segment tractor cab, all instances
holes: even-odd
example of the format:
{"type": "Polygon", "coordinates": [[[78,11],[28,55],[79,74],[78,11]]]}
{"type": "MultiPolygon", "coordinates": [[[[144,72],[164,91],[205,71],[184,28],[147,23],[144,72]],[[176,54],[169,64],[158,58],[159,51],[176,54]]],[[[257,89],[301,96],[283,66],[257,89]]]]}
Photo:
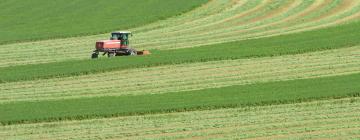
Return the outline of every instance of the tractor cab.
{"type": "Polygon", "coordinates": [[[128,31],[116,31],[118,32],[113,32],[112,31],[110,40],[120,40],[121,42],[121,46],[128,46],[129,44],[129,36],[132,36],[132,33],[128,31]]]}

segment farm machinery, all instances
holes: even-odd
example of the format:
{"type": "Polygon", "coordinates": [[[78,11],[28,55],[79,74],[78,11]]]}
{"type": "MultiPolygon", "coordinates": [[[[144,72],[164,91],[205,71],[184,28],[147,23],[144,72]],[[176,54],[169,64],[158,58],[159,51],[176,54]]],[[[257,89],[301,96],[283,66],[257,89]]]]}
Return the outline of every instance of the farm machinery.
{"type": "Polygon", "coordinates": [[[98,58],[99,53],[102,52],[104,56],[105,55],[107,54],[108,57],[119,56],[129,56],[142,55],[146,55],[150,54],[150,52],[146,50],[140,51],[138,51],[134,49],[129,46],[129,37],[132,36],[132,33],[128,31],[119,31],[117,32],[113,32],[112,31],[110,40],[106,40],[98,41],[96,43],[95,49],[92,54],[91,57],[92,58],[98,58]]]}

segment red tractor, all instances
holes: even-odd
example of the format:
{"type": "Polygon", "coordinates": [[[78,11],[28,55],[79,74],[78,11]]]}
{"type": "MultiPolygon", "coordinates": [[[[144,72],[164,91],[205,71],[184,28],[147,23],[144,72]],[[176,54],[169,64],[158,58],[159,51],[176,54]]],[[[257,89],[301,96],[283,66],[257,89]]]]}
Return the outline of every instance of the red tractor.
{"type": "Polygon", "coordinates": [[[148,51],[142,50],[144,51],[137,51],[134,49],[129,47],[129,37],[132,36],[131,32],[127,31],[119,31],[117,32],[113,32],[112,31],[110,40],[106,40],[98,41],[96,43],[95,49],[96,48],[93,52],[91,56],[91,58],[98,58],[99,53],[103,51],[103,55],[108,55],[108,57],[119,56],[125,56],[142,55],[146,55],[151,53],[148,51]]]}

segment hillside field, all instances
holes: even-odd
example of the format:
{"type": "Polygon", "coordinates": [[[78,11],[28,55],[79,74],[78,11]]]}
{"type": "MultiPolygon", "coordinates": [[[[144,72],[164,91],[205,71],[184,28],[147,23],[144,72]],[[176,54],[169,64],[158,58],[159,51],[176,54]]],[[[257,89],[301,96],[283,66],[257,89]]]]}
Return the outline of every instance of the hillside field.
{"type": "Polygon", "coordinates": [[[127,29],[134,27],[139,26],[176,15],[179,15],[194,8],[208,0],[184,0],[178,1],[172,0],[168,1],[162,0],[108,0],[104,1],[92,0],[59,0],[55,1],[37,0],[26,1],[18,0],[3,0],[0,4],[0,17],[2,20],[0,23],[1,28],[0,33],[0,44],[15,42],[20,42],[32,40],[38,40],[60,38],[65,38],[77,36],[91,35],[110,32],[114,30],[127,29]],[[26,13],[22,11],[26,9],[26,13]]]}
{"type": "Polygon", "coordinates": [[[51,1],[39,0],[22,2],[18,0],[4,0],[0,5],[0,27],[0,75],[0,139],[171,139],[330,139],[356,139],[360,137],[360,38],[360,1],[353,0],[152,0],[86,1],[82,0],[68,1],[51,1]],[[150,50],[152,55],[108,58],[103,56],[96,60],[89,58],[96,41],[109,38],[109,32],[117,30],[128,30],[133,32],[130,42],[132,47],[138,50],[150,50]],[[34,7],[27,12],[17,12],[25,7],[34,7]]]}

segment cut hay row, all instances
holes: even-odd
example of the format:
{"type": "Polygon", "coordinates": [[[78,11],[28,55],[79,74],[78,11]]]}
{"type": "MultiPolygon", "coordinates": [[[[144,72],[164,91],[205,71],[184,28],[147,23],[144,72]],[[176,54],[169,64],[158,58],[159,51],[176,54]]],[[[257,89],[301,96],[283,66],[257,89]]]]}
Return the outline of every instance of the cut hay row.
{"type": "MultiPolygon", "coordinates": [[[[306,1],[296,0],[292,1],[280,0],[273,1],[269,0],[249,0],[247,1],[237,0],[227,1],[211,1],[207,4],[187,14],[131,30],[135,32],[132,42],[134,47],[140,49],[173,49],[190,47],[248,39],[303,31],[337,25],[356,20],[360,14],[360,1],[352,0],[316,0],[306,1]]],[[[93,48],[95,41],[108,38],[107,34],[101,35],[62,39],[48,40],[35,42],[1,45],[0,48],[12,48],[11,52],[4,49],[0,49],[3,55],[0,58],[0,67],[15,65],[34,64],[69,60],[80,59],[87,59],[93,48]]]]}
{"type": "MultiPolygon", "coordinates": [[[[180,35],[177,39],[189,38],[190,37],[195,38],[200,37],[204,35],[209,36],[216,35],[213,33],[221,34],[229,32],[237,31],[232,29],[237,28],[241,28],[245,29],[254,26],[271,22],[277,18],[281,19],[282,18],[302,10],[312,1],[300,3],[302,1],[280,1],[283,3],[278,3],[270,1],[271,2],[265,3],[256,8],[245,12],[234,13],[231,15],[235,17],[222,19],[222,14],[227,13],[224,12],[213,19],[211,19],[215,21],[204,21],[203,24],[197,25],[192,25],[187,28],[183,27],[179,27],[184,29],[172,29],[170,24],[170,27],[153,31],[154,32],[160,32],[157,34],[163,34],[168,36],[166,40],[172,40],[173,37],[180,35]],[[191,32],[191,34],[188,33],[191,32]]],[[[150,32],[146,32],[142,34],[150,34],[150,32]]],[[[158,40],[157,41],[161,42],[161,40],[165,40],[165,39],[158,40]]]]}
{"type": "MultiPolygon", "coordinates": [[[[267,18],[272,17],[276,17],[282,13],[288,13],[289,9],[294,8],[298,9],[304,8],[304,6],[309,5],[312,1],[305,2],[301,3],[301,1],[271,1],[265,0],[267,1],[261,1],[261,4],[257,1],[250,1],[243,5],[233,8],[229,9],[225,11],[225,10],[215,15],[204,17],[194,17],[194,21],[186,22],[182,24],[176,23],[172,23],[166,26],[170,26],[169,27],[157,30],[153,30],[153,32],[161,34],[170,35],[178,33],[188,33],[191,31],[198,33],[204,29],[213,28],[211,31],[221,31],[226,25],[229,29],[234,25],[232,24],[237,24],[238,26],[250,24],[252,22],[257,22],[262,20],[269,21],[267,18]],[[232,26],[227,26],[231,24],[232,26]]],[[[143,34],[148,34],[151,32],[143,32],[143,34]]]]}
{"type": "Polygon", "coordinates": [[[355,138],[360,135],[360,102],[360,98],[346,98],[344,99],[335,99],[303,103],[265,106],[241,108],[212,110],[161,114],[138,116],[133,116],[110,118],[104,118],[85,120],[63,121],[45,123],[23,124],[0,126],[0,137],[7,139],[90,139],[96,138],[101,139],[165,139],[194,138],[228,138],[232,139],[236,138],[243,139],[292,139],[296,138],[300,139],[319,138],[355,138]]]}
{"type": "Polygon", "coordinates": [[[218,87],[224,87],[234,85],[241,85],[258,83],[275,81],[279,81],[341,75],[356,73],[360,71],[360,63],[359,59],[360,53],[360,46],[357,46],[348,48],[316,52],[304,54],[270,57],[247,59],[216,61],[174,65],[135,69],[80,76],[29,81],[13,82],[0,84],[0,103],[19,101],[50,100],[55,99],[63,99],[87,97],[108,96],[135,95],[146,94],[155,94],[171,92],[187,91],[218,87]]]}
{"type": "MultiPolygon", "coordinates": [[[[222,18],[220,19],[231,18],[235,14],[240,12],[244,14],[244,16],[246,12],[248,16],[250,12],[254,12],[270,2],[269,1],[259,0],[241,0],[243,1],[236,0],[230,1],[232,0],[224,0],[222,1],[210,1],[205,5],[197,9],[184,14],[181,16],[158,22],[158,23],[151,24],[134,29],[135,32],[146,32],[151,30],[164,29],[165,26],[167,28],[165,29],[176,28],[180,26],[186,25],[191,28],[194,27],[198,27],[198,25],[205,24],[214,20],[216,18],[213,17],[222,18]],[[183,22],[183,24],[179,24],[179,22],[183,22]],[[169,25],[173,25],[170,28],[169,25]]],[[[215,20],[216,21],[223,21],[221,20],[215,20]]],[[[187,30],[186,28],[182,30],[187,30]]]]}
{"type": "MultiPolygon", "coordinates": [[[[294,30],[303,31],[307,28],[311,28],[323,26],[327,24],[331,24],[335,20],[344,18],[354,14],[358,15],[359,5],[349,4],[342,6],[339,4],[340,6],[334,7],[342,9],[342,12],[338,11],[336,16],[331,14],[323,17],[320,20],[316,18],[309,19],[310,21],[299,24],[289,21],[286,22],[286,20],[279,23],[276,26],[272,23],[276,21],[271,21],[267,24],[266,20],[264,21],[258,21],[261,23],[254,22],[250,22],[250,25],[231,26],[230,24],[224,28],[230,28],[225,30],[223,28],[215,27],[221,31],[218,31],[210,28],[205,30],[202,34],[191,35],[195,33],[187,34],[185,33],[174,35],[174,38],[167,37],[166,40],[158,40],[149,45],[149,42],[144,42],[145,46],[153,46],[157,43],[156,48],[161,49],[167,49],[178,48],[191,47],[199,45],[204,45],[211,44],[214,42],[220,43],[224,42],[233,41],[251,38],[265,36],[283,34],[290,31],[294,30]],[[352,7],[345,7],[348,6],[354,6],[352,7]],[[182,37],[176,37],[180,35],[182,37]],[[168,45],[172,43],[174,45],[168,45]],[[191,44],[193,45],[186,45],[191,44]]],[[[303,15],[299,14],[292,14],[294,13],[290,14],[289,13],[289,17],[294,17],[299,16],[294,19],[300,19],[304,20],[303,15]]],[[[276,20],[278,17],[273,17],[267,20],[276,20]]],[[[291,10],[296,12],[296,7],[291,10]]],[[[139,46],[143,45],[140,42],[139,46]]],[[[143,38],[138,40],[144,40],[143,38]]],[[[359,16],[355,16],[355,18],[359,16]]]]}

